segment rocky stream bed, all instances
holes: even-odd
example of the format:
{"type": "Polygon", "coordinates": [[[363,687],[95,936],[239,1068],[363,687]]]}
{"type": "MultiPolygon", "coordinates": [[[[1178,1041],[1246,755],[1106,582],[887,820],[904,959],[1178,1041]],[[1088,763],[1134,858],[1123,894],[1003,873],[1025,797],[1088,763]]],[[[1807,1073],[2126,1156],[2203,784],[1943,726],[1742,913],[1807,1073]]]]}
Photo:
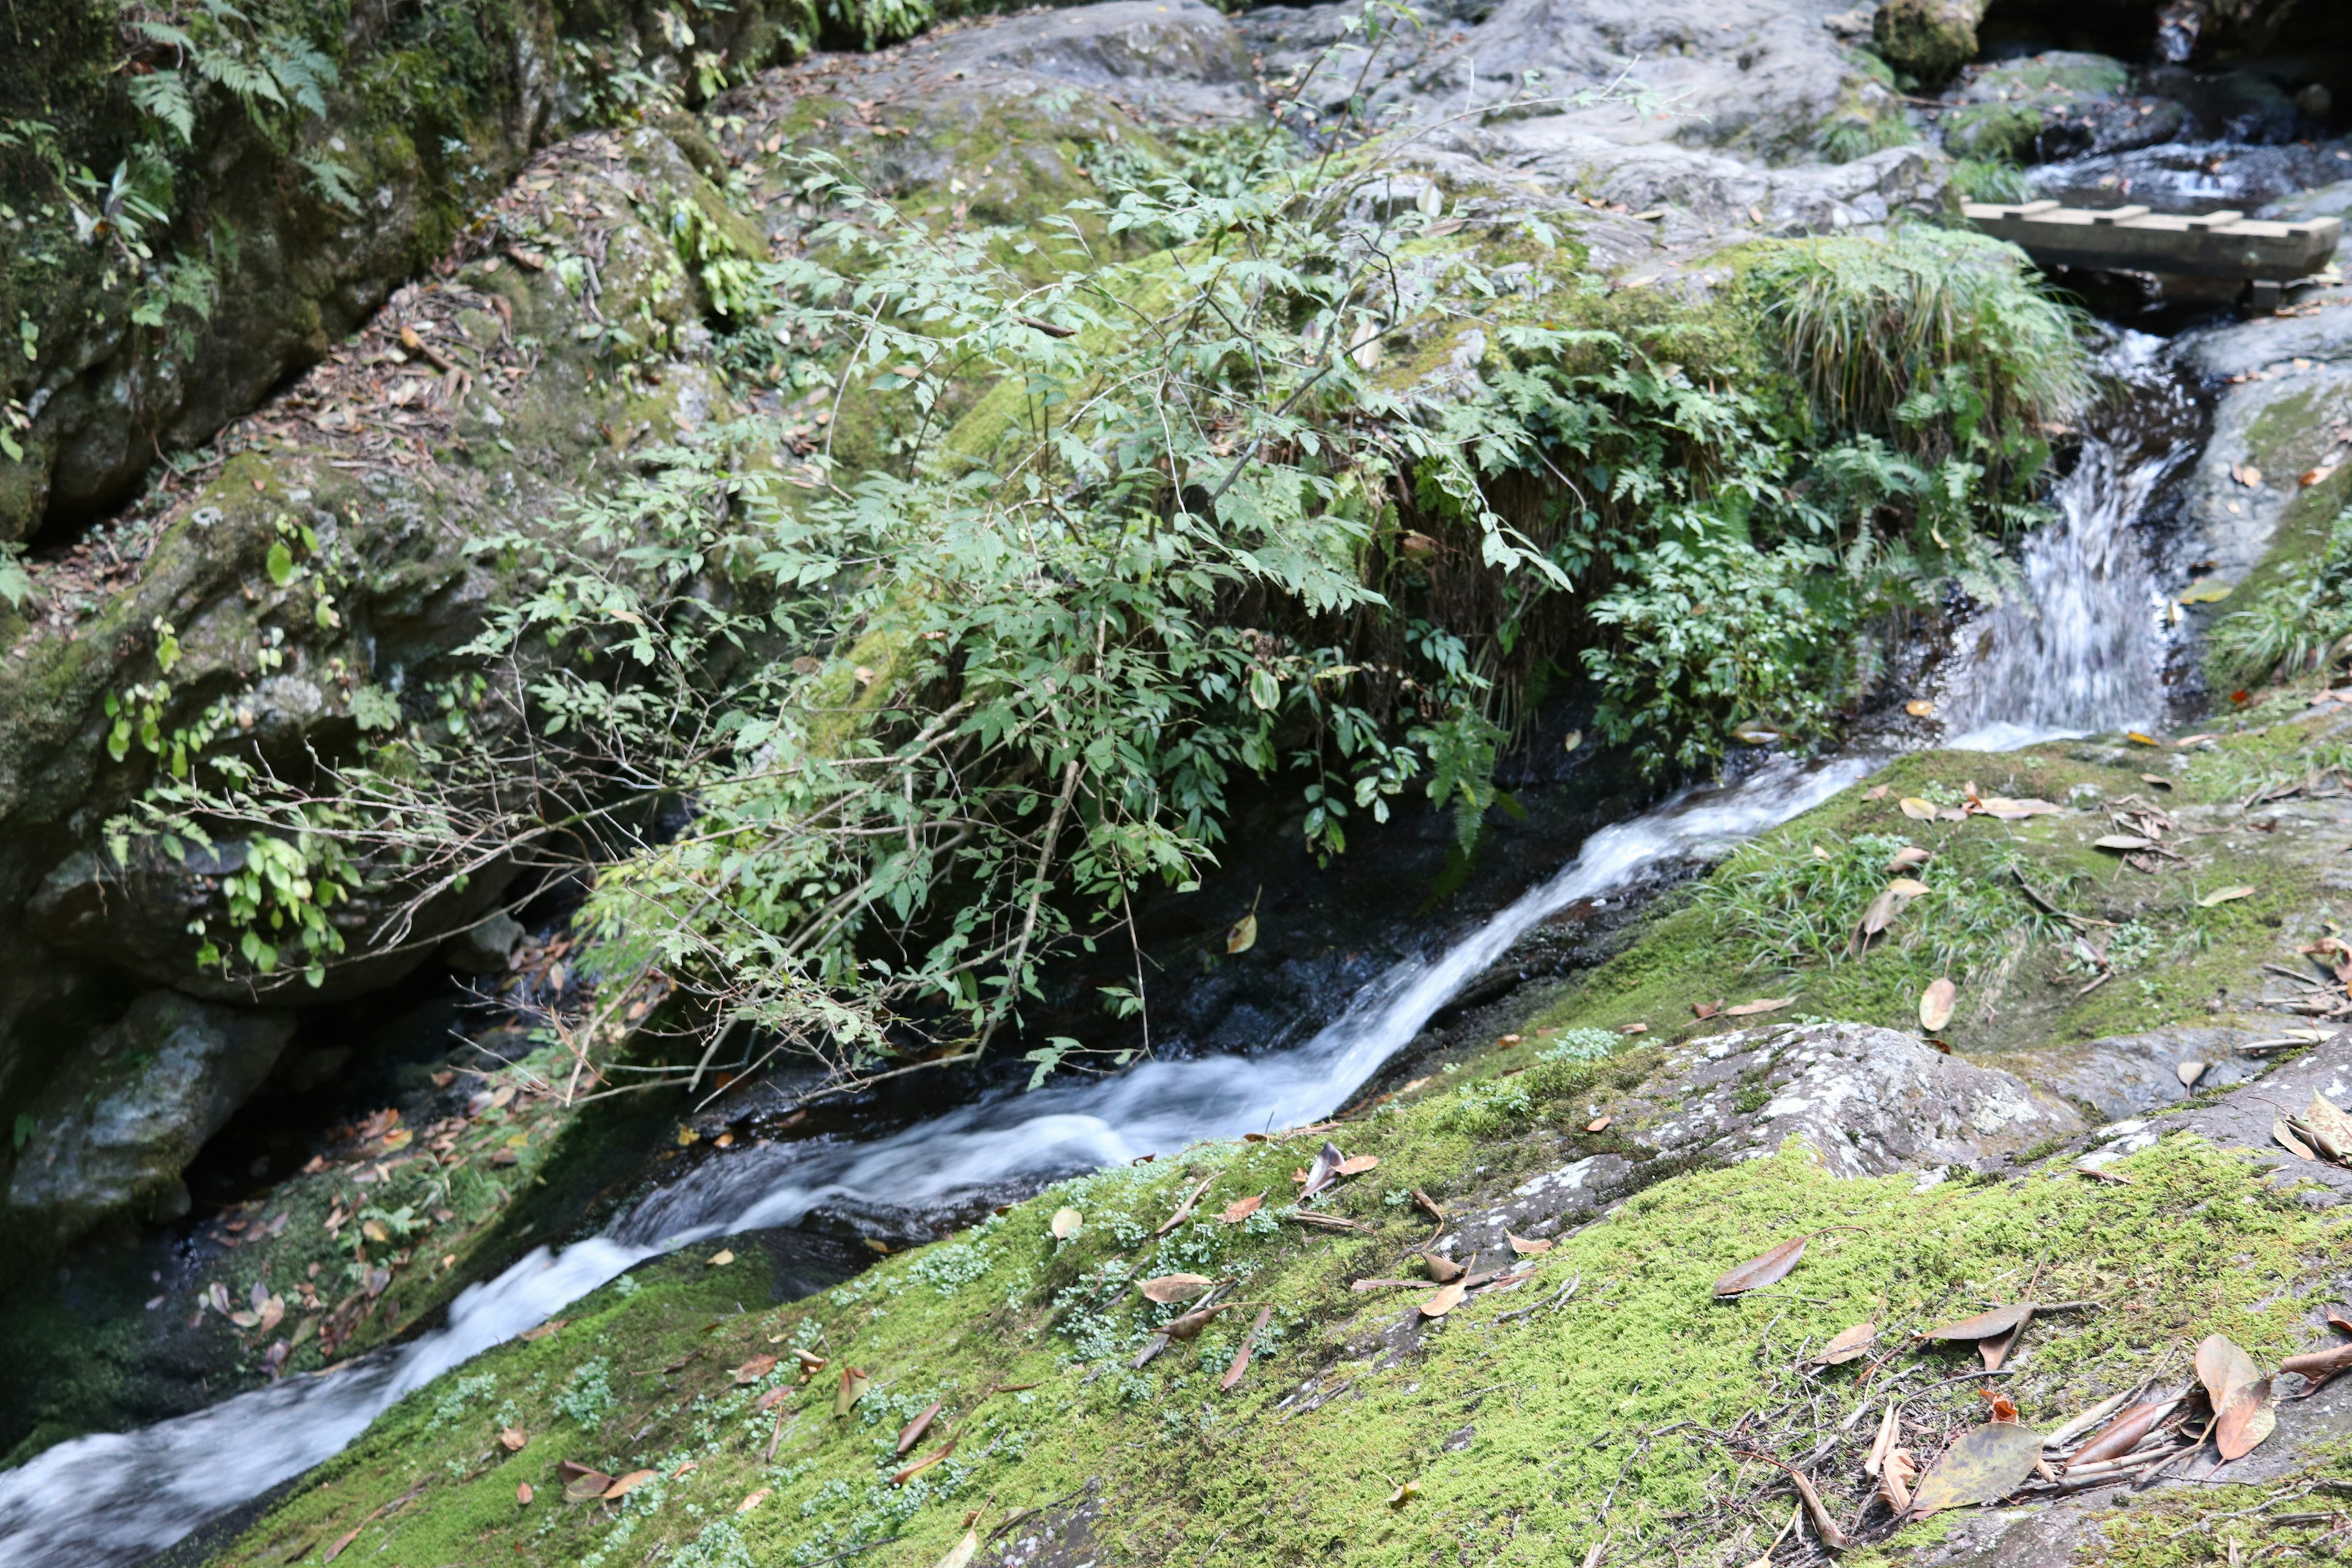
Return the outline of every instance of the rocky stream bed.
{"type": "MultiPolygon", "coordinates": [[[[2315,1561],[2352,1552],[2352,1394],[2284,1370],[2262,1387],[2276,1430],[2226,1463],[2202,1429],[2200,1342],[2226,1335],[2263,1371],[2340,1341],[2350,1171],[2295,1137],[2352,1100],[2352,691],[2331,685],[2344,649],[2252,679],[2213,651],[2221,617],[2337,568],[2352,479],[2352,291],[2331,268],[2265,317],[2182,279],[2074,278],[2103,394],[2050,441],[2049,510],[2002,585],[1887,619],[1874,681],[1813,756],[1747,734],[1715,778],[1680,788],[1593,739],[1599,694],[1564,681],[1519,725],[1474,852],[1451,812],[1406,810],[1319,858],[1291,796],[1242,787],[1213,876],[1138,900],[1132,967],[1155,973],[1140,1026],[1095,1005],[1130,960],[1070,949],[1049,968],[1021,1043],[1076,1035],[1141,1058],[1034,1085],[1021,1056],[823,1099],[824,1074],[791,1064],[694,1092],[581,1098],[578,1058],[548,1029],[596,997],[574,883],[494,861],[379,942],[401,886],[336,908],[354,950],[317,984],[228,975],[200,951],[255,847],[121,855],[108,834],[198,722],[282,759],[358,745],[408,713],[466,718],[475,640],[525,582],[482,538],[609,491],[722,431],[741,470],[816,486],[814,459],[881,468],[913,437],[898,405],[771,373],[731,313],[728,265],[823,253],[812,153],[1019,273],[1050,219],[1150,168],[1236,169],[1277,120],[1310,147],[1381,129],[1372,208],[1419,211],[1521,291],[1367,355],[1400,390],[1498,378],[1503,334],[1577,301],[1711,321],[1753,243],[1938,225],[1974,190],[2309,216],[2352,209],[2352,27],[2317,5],[1550,0],[1416,9],[1370,33],[1360,7],[1114,1],[897,30],[816,8],[349,13],[320,113],[206,118],[188,133],[173,255],[213,234],[211,302],[168,331],[138,319],[121,191],[49,199],[9,131],[0,301],[30,325],[7,375],[0,514],[26,582],[0,621],[0,1563],[753,1564],[1361,1562],[2063,1563],[2315,1561]],[[2064,1476],[2065,1446],[1910,1523],[1880,1496],[1889,1445],[1927,1470],[1987,1420],[2045,1433],[2135,1392],[2196,1414],[2144,1447],[2163,1467],[2064,1476]],[[1928,1330],[2025,1301],[2051,1306],[1996,1353],[1928,1330]],[[1726,1270],[1808,1237],[1785,1279],[1719,1297],[1726,1270]],[[1822,1345],[1867,1321],[1869,1353],[1826,1363],[1822,1345]]],[[[62,5],[26,7],[52,63],[0,65],[0,87],[99,146],[109,122],[63,59],[110,60],[116,32],[62,5]]],[[[1108,255],[1143,243],[1081,206],[1069,230],[1108,255]]],[[[662,1017],[649,992],[614,1025],[614,1062],[662,1017]]],[[[146,73],[165,14],[122,10],[146,73]]]]}

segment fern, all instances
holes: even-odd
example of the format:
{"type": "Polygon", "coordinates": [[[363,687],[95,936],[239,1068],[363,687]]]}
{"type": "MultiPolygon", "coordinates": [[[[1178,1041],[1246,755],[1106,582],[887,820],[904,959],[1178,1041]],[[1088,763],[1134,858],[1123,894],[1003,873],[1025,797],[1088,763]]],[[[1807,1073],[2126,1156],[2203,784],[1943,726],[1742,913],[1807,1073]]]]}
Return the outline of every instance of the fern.
{"type": "Polygon", "coordinates": [[[163,123],[179,136],[184,145],[192,145],[194,125],[194,107],[182,75],[176,70],[161,70],[132,79],[129,91],[133,105],[149,116],[163,123]]]}
{"type": "Polygon", "coordinates": [[[297,161],[310,177],[314,191],[325,204],[356,214],[362,210],[352,181],[352,172],[339,163],[323,155],[304,155],[297,161]]]}

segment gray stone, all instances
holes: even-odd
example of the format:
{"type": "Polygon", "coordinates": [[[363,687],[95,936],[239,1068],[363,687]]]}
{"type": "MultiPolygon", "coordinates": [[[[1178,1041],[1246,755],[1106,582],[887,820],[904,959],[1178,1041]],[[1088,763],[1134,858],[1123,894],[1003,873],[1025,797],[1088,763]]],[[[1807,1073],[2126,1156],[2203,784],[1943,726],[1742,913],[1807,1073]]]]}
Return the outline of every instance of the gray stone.
{"type": "Polygon", "coordinates": [[[502,972],[527,934],[521,924],[502,910],[492,911],[460,932],[444,946],[443,956],[453,967],[479,975],[502,972]]]}
{"type": "Polygon", "coordinates": [[[180,1174],[204,1144],[269,1072],[294,1029],[290,1016],[237,1012],[163,990],[141,994],[116,1024],[87,1039],[61,1062],[29,1109],[31,1133],[16,1155],[5,1197],[12,1229],[27,1239],[62,1245],[110,1221],[171,1218],[186,1211],[189,1200],[180,1174]]]}
{"type": "Polygon", "coordinates": [[[1997,1068],[2080,1107],[2094,1120],[2112,1122],[2183,1103],[2190,1092],[2179,1075],[2180,1063],[2194,1060],[2208,1064],[2194,1088],[2200,1092],[2249,1081],[2267,1069],[2262,1058],[2239,1055],[2238,1047],[2266,1037],[2255,1030],[2220,1026],[2176,1026],[2133,1036],[2108,1037],[2072,1046],[2055,1046],[1978,1058],[1981,1065],[1997,1068]]]}
{"type": "Polygon", "coordinates": [[[1806,1145],[1825,1170],[1846,1179],[1916,1169],[1935,1181],[1948,1168],[1990,1168],[2032,1147],[2081,1133],[2086,1123],[2071,1106],[2009,1074],[1938,1053],[1916,1037],[1871,1026],[1833,1023],[1734,1032],[1681,1046],[1642,1086],[1609,1108],[1631,1145],[1630,1152],[1586,1157],[1527,1180],[1499,1203],[1459,1218],[1444,1244],[1460,1258],[1508,1257],[1505,1233],[1546,1238],[1583,1223],[1639,1186],[1681,1169],[1769,1157],[1793,1138],[1806,1145]]]}
{"type": "Polygon", "coordinates": [[[906,50],[906,64],[919,70],[1013,71],[1092,86],[1148,114],[1223,121],[1250,117],[1259,106],[1256,82],[1240,37],[1226,16],[1199,0],[1113,0],[1107,4],[1034,13],[923,41],[906,50]]]}

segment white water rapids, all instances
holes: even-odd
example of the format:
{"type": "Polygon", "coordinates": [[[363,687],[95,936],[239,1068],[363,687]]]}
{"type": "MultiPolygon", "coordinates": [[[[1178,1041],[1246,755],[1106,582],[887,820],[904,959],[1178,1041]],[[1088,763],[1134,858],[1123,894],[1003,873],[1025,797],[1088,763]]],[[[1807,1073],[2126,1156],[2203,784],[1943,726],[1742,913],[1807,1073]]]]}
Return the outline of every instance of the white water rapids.
{"type": "MultiPolygon", "coordinates": [[[[1579,900],[1608,896],[1655,865],[1716,853],[1812,807],[1870,771],[1870,762],[1850,757],[1821,764],[1773,763],[1736,786],[1687,792],[1640,817],[1595,832],[1568,867],[1434,957],[1403,960],[1357,994],[1340,1016],[1299,1047],[1265,1055],[1148,1062],[1117,1078],[989,1098],[872,1142],[772,1145],[714,1161],[643,1202],[601,1237],[531,1256],[457,1299],[446,1328],[328,1373],[297,1377],[149,1428],[64,1442],[0,1478],[0,1568],[118,1568],[140,1560],[338,1452],[399,1396],[531,1326],[663,1247],[739,1230],[790,1225],[825,1202],[933,1209],[1025,1178],[1036,1183],[1202,1141],[1310,1122],[1330,1114],[1524,931],[1579,900]]],[[[2025,546],[2028,597],[1999,607],[1982,624],[1968,663],[1963,744],[1992,749],[2153,719],[2158,637],[2147,569],[2131,526],[2173,458],[2129,460],[2095,431],[2054,499],[2062,516],[2025,546]]],[[[2147,372],[2155,341],[2127,338],[2114,369],[2147,372]]]]}

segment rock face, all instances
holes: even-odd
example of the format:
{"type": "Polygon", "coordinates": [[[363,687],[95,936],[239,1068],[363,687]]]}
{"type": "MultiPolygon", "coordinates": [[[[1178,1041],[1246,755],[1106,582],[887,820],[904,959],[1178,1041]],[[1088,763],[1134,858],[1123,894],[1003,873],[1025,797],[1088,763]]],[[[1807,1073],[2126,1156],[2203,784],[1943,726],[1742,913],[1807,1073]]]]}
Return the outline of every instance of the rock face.
{"type": "Polygon", "coordinates": [[[0,399],[19,458],[0,448],[0,539],[22,539],[53,523],[70,527],[126,499],[164,451],[198,446],[361,325],[400,283],[432,263],[477,204],[505,184],[550,134],[599,114],[615,74],[635,70],[700,98],[693,61],[751,68],[806,50],[816,30],[814,9],[784,0],[608,16],[598,7],[563,9],[540,3],[422,16],[364,7],[321,27],[331,84],[310,110],[289,109],[266,131],[226,91],[198,83],[184,139],[133,109],[114,28],[56,17],[42,48],[19,49],[0,69],[0,103],[76,105],[62,125],[64,167],[159,169],[163,214],[140,229],[78,233],[86,201],[31,156],[0,157],[0,198],[10,214],[0,226],[0,320],[26,321],[35,331],[0,361],[0,399]]]}
{"type": "Polygon", "coordinates": [[[907,51],[907,64],[914,69],[1013,71],[1086,84],[1155,117],[1233,121],[1254,114],[1259,107],[1255,77],[1233,22],[1202,0],[1112,0],[1108,3],[1030,15],[922,42],[907,51]]]}
{"type": "Polygon", "coordinates": [[[1737,1032],[1681,1047],[1632,1094],[1610,1106],[1630,1145],[1626,1152],[1590,1156],[1526,1181],[1502,1205],[1458,1221],[1459,1258],[1508,1252],[1505,1233],[1545,1238],[1579,1225],[1636,1188],[1680,1169],[1769,1157],[1791,1139],[1802,1141],[1826,1170],[1848,1179],[1902,1171],[1990,1168],[2031,1147],[2083,1132],[2084,1119],[2063,1101],[2006,1073],[1937,1053],[1915,1036],[1868,1026],[1841,1023],[1737,1032]]]}
{"type": "Polygon", "coordinates": [[[291,1016],[236,1011],[158,990],[140,996],[118,1023],[90,1037],[71,1054],[16,1125],[28,1129],[5,1193],[10,1219],[54,1245],[68,1242],[112,1220],[173,1218],[187,1211],[189,1199],[180,1174],[203,1144],[267,1076],[293,1032],[291,1016]]]}

